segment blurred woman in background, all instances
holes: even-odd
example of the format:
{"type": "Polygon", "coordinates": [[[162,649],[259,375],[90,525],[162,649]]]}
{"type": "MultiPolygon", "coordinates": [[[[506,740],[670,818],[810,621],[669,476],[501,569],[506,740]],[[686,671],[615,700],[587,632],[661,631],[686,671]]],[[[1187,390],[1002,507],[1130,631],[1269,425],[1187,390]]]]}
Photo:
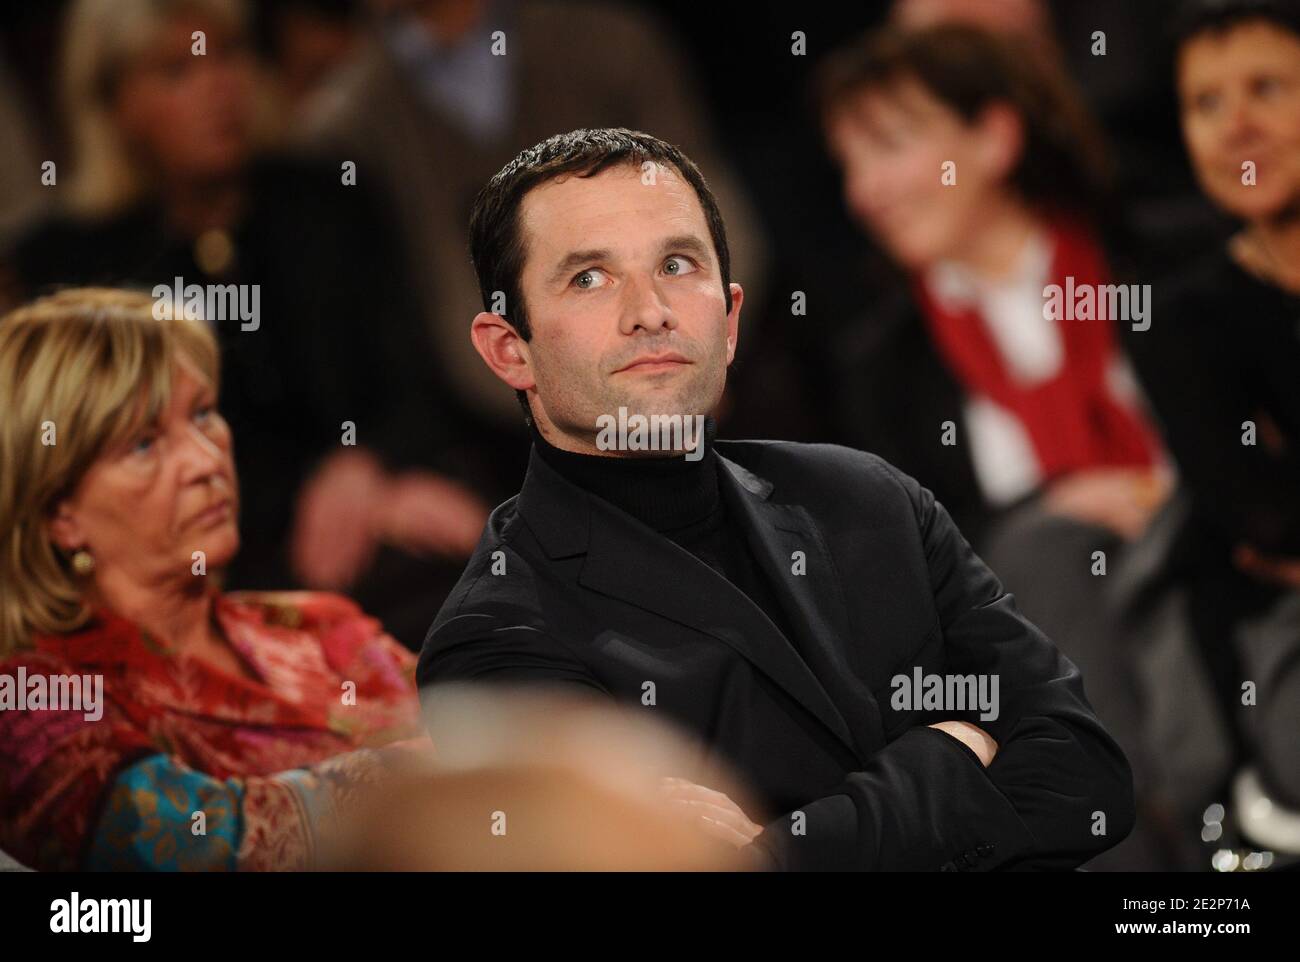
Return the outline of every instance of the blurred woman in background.
{"type": "Polygon", "coordinates": [[[1103,285],[1111,281],[1093,215],[1102,174],[1094,132],[1062,78],[1046,74],[1009,39],[956,24],[911,32],[882,31],[840,52],[822,67],[818,90],[828,144],[843,172],[846,203],[901,274],[900,299],[861,326],[858,349],[842,362],[846,419],[865,447],[891,458],[933,487],[966,528],[981,534],[1002,510],[1036,496],[1048,512],[1130,537],[1140,531],[1161,491],[1154,472],[1161,454],[1116,339],[1114,320],[1044,319],[1048,284],[1103,285]],[[943,441],[944,421],[953,423],[952,441],[943,441]]]}
{"type": "Polygon", "coordinates": [[[1292,0],[1190,0],[1174,21],[1176,82],[1185,145],[1198,181],[1208,199],[1237,222],[1233,235],[1157,285],[1156,319],[1149,333],[1134,339],[1134,357],[1179,467],[1181,514],[1169,522],[1155,585],[1182,599],[1188,652],[1202,667],[1204,700],[1180,692],[1177,731],[1201,748],[1203,777],[1193,787],[1210,786],[1211,796],[1185,789],[1177,794],[1182,817],[1197,827],[1208,800],[1228,801],[1229,821],[1256,845],[1300,864],[1300,587],[1300,2],[1292,0]],[[1207,750],[1211,740],[1226,743],[1218,753],[1207,750]]]}
{"type": "Polygon", "coordinates": [[[1105,564],[1143,531],[1169,489],[1163,453],[1118,340],[1116,325],[1130,318],[1049,316],[1048,289],[1090,290],[1099,299],[1113,279],[1094,219],[1106,174],[1094,129],[1064,78],[1009,37],[957,24],[876,32],[833,55],[821,68],[816,91],[828,145],[842,171],[845,203],[890,260],[896,276],[876,315],[855,326],[848,342],[835,345],[843,436],[891,461],[932,489],[1023,609],[1083,671],[1096,712],[1129,752],[1138,726],[1126,662],[1114,654],[1118,636],[1106,598],[1105,564]]]}
{"type": "Polygon", "coordinates": [[[318,837],[355,791],[420,741],[375,751],[380,745],[421,735],[411,655],[348,599],[326,593],[224,594],[221,581],[239,546],[240,499],[229,427],[217,408],[220,367],[216,342],[200,320],[156,320],[147,294],[84,288],[46,297],[0,320],[0,580],[0,672],[12,686],[65,677],[102,678],[102,697],[94,707],[25,699],[0,710],[0,847],[37,869],[295,869],[312,864],[318,837]]]}
{"type": "Polygon", "coordinates": [[[368,185],[367,172],[327,167],[271,149],[273,119],[259,90],[260,72],[248,45],[244,6],[237,0],[79,0],[68,10],[61,75],[74,164],[53,186],[60,210],[21,237],[5,258],[25,300],[64,285],[196,285],[257,295],[258,317],[208,316],[221,349],[225,413],[239,438],[238,466],[245,488],[247,538],[230,576],[232,586],[348,589],[366,606],[378,612],[408,646],[417,646],[482,529],[488,506],[448,472],[468,470],[473,439],[458,436],[459,417],[438,384],[392,223],[368,185]]]}

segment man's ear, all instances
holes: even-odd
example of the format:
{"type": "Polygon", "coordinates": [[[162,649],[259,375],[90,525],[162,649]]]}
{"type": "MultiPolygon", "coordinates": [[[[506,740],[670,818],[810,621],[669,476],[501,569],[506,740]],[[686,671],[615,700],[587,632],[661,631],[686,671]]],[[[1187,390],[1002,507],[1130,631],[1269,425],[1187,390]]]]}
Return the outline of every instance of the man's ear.
{"type": "Polygon", "coordinates": [[[728,367],[732,363],[737,348],[740,313],[744,298],[744,293],[741,284],[732,282],[729,286],[732,299],[732,307],[727,316],[727,340],[728,344],[727,361],[728,367]]]}
{"type": "Polygon", "coordinates": [[[46,523],[47,536],[60,548],[67,552],[73,552],[85,546],[85,538],[70,502],[66,499],[59,501],[47,518],[46,523]]]}
{"type": "Polygon", "coordinates": [[[535,386],[535,380],[532,374],[527,343],[521,338],[505,317],[491,312],[481,312],[475,316],[471,326],[471,339],[475,348],[487,365],[499,379],[516,390],[532,390],[535,386]]]}

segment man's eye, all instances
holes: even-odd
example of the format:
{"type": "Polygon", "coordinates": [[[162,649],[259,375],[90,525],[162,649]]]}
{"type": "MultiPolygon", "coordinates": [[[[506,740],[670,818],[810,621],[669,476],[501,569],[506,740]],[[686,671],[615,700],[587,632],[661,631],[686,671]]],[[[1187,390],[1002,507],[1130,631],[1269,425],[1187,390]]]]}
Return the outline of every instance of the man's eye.
{"type": "Polygon", "coordinates": [[[674,276],[691,273],[696,269],[694,263],[687,258],[680,255],[672,255],[665,263],[664,268],[666,273],[674,276]]]}
{"type": "Polygon", "coordinates": [[[1196,111],[1200,113],[1208,113],[1217,108],[1220,99],[1218,94],[1210,93],[1204,93],[1196,96],[1193,101],[1193,106],[1196,111]]]}
{"type": "Polygon", "coordinates": [[[600,277],[604,274],[598,269],[592,269],[587,269],[575,275],[573,282],[579,289],[588,290],[598,286],[600,277]]]}

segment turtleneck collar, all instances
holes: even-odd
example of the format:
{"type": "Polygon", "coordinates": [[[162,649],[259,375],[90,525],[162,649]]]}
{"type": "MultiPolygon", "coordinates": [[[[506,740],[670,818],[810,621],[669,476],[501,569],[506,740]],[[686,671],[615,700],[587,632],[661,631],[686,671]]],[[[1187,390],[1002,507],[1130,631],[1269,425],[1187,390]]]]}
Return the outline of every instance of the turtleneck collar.
{"type": "Polygon", "coordinates": [[[692,462],[681,455],[658,457],[617,457],[570,452],[556,447],[543,438],[534,423],[531,427],[534,446],[540,457],[552,468],[572,483],[605,500],[658,532],[668,532],[699,522],[719,509],[721,501],[717,457],[713,444],[717,426],[709,416],[705,420],[703,457],[692,462]]]}

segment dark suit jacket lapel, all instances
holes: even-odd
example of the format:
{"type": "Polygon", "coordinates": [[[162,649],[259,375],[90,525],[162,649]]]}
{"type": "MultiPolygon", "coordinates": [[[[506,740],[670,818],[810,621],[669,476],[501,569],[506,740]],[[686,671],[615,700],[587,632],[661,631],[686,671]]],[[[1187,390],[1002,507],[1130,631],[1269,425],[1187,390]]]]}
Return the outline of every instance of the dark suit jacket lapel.
{"type": "MultiPolygon", "coordinates": [[[[534,451],[518,507],[551,559],[587,554],[578,579],[584,587],[636,606],[687,627],[709,634],[734,648],[824,724],[855,756],[858,752],[848,725],[805,661],[758,606],[733,585],[688,552],[620,510],[578,488],[551,469],[534,451]]],[[[735,520],[747,525],[770,525],[774,516],[755,511],[735,520]]],[[[789,577],[773,579],[774,592],[779,596],[789,591],[789,577]]],[[[719,475],[724,486],[731,482],[725,468],[719,475]]],[[[818,602],[801,598],[801,610],[818,602]]],[[[772,578],[769,558],[763,562],[764,571],[772,578]]],[[[761,535],[762,543],[771,543],[771,533],[761,535]]]]}
{"type": "Polygon", "coordinates": [[[803,506],[773,501],[773,485],[742,466],[723,457],[720,478],[733,516],[743,527],[760,566],[780,599],[792,629],[798,634],[798,647],[849,723],[858,757],[864,762],[883,742],[883,729],[874,698],[867,687],[859,682],[842,655],[843,646],[864,641],[851,637],[842,580],[819,528],[803,506]],[[795,552],[802,552],[806,565],[803,575],[794,575],[795,552]]]}

